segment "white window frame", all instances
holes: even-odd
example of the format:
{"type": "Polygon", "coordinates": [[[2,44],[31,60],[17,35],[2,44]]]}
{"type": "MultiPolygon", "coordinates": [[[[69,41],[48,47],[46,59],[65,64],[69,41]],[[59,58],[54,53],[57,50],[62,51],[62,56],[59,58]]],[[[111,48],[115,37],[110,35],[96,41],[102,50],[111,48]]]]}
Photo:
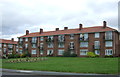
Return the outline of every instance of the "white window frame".
{"type": "Polygon", "coordinates": [[[20,54],[24,53],[23,52],[23,50],[19,50],[20,54]]]}
{"type": "Polygon", "coordinates": [[[113,47],[113,41],[106,41],[105,43],[105,47],[113,47]]]}
{"type": "Polygon", "coordinates": [[[58,43],[58,48],[64,48],[64,43],[58,43]]]}
{"type": "Polygon", "coordinates": [[[70,49],[73,49],[74,47],[74,42],[70,42],[70,49]]]}
{"type": "Polygon", "coordinates": [[[95,54],[98,55],[100,55],[100,50],[95,50],[95,54]]]}
{"type": "Polygon", "coordinates": [[[70,34],[70,39],[74,39],[74,34],[70,34]]]}
{"type": "Polygon", "coordinates": [[[26,42],[25,47],[26,48],[28,48],[28,44],[26,42]]]}
{"type": "Polygon", "coordinates": [[[100,33],[98,32],[99,33],[95,33],[95,38],[99,38],[100,37],[100,33]]]}
{"type": "Polygon", "coordinates": [[[48,48],[53,48],[54,47],[54,43],[48,43],[48,48]]]}
{"type": "Polygon", "coordinates": [[[58,51],[58,55],[63,55],[64,51],[64,49],[59,49],[58,51]]]}
{"type": "Polygon", "coordinates": [[[43,55],[44,54],[44,50],[40,50],[40,54],[43,55]]]}
{"type": "Polygon", "coordinates": [[[28,40],[28,38],[25,38],[26,43],[28,40]]]}
{"type": "Polygon", "coordinates": [[[106,49],[105,51],[105,55],[113,55],[113,49],[106,49]],[[112,50],[112,54],[111,52],[112,50]]]}
{"type": "Polygon", "coordinates": [[[88,47],[88,42],[80,42],[80,47],[88,47]],[[86,44],[86,45],[85,46],[85,44],[86,44]]]}
{"type": "Polygon", "coordinates": [[[0,43],[0,48],[2,48],[2,43],[0,43]]]}
{"type": "Polygon", "coordinates": [[[87,55],[88,49],[80,49],[80,55],[87,55]],[[84,52],[86,53],[83,53],[84,52]]]}
{"type": "Polygon", "coordinates": [[[36,44],[32,44],[32,48],[36,48],[38,46],[36,44]]]}
{"type": "Polygon", "coordinates": [[[113,39],[112,35],[113,35],[112,31],[109,31],[105,32],[105,39],[109,40],[110,38],[110,40],[113,39]]]}
{"type": "Polygon", "coordinates": [[[64,41],[65,37],[64,39],[65,36],[63,35],[59,35],[58,38],[58,40],[63,41],[64,41]]]}
{"type": "Polygon", "coordinates": [[[54,51],[51,49],[49,50],[47,50],[47,55],[51,55],[52,55],[54,51]],[[50,53],[51,50],[51,54],[50,53]]]}
{"type": "Polygon", "coordinates": [[[4,47],[6,47],[7,46],[4,42],[4,47]]]}
{"type": "Polygon", "coordinates": [[[42,37],[44,36],[40,37],[40,41],[44,41],[44,37],[42,37]]]}
{"type": "Polygon", "coordinates": [[[32,50],[31,54],[33,54],[33,55],[38,53],[35,51],[37,50],[32,50]]]}

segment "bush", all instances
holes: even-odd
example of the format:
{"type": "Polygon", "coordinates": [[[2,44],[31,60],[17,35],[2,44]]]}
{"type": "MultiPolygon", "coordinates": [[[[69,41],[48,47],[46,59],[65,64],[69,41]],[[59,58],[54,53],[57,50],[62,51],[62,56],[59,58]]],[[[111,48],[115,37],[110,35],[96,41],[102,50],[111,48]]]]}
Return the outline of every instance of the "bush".
{"type": "Polygon", "coordinates": [[[105,57],[113,57],[113,55],[105,55],[105,57]]]}
{"type": "Polygon", "coordinates": [[[89,57],[96,57],[96,55],[92,52],[88,52],[87,55],[89,57]]]}
{"type": "Polygon", "coordinates": [[[69,56],[73,57],[77,57],[77,54],[74,53],[69,56]]]}
{"type": "Polygon", "coordinates": [[[74,53],[71,54],[70,51],[65,52],[63,53],[63,57],[76,57],[78,55],[74,53]]]}
{"type": "Polygon", "coordinates": [[[10,58],[14,58],[14,54],[8,54],[7,57],[10,58]]]}
{"type": "Polygon", "coordinates": [[[15,58],[20,58],[20,55],[19,54],[15,54],[14,57],[15,58]]]}

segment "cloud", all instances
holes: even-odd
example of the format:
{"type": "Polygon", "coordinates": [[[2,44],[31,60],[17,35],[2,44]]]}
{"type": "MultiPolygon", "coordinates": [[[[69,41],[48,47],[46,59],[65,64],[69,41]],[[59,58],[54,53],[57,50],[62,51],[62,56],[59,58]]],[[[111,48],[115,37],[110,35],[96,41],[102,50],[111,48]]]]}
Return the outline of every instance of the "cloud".
{"type": "Polygon", "coordinates": [[[30,32],[35,32],[39,31],[40,27],[44,29],[44,31],[55,30],[58,26],[58,28],[63,29],[63,27],[67,26],[70,28],[77,28],[79,23],[82,23],[85,27],[89,26],[102,25],[102,21],[106,20],[111,27],[117,28],[118,12],[118,0],[1,0],[1,5],[0,7],[2,11],[2,30],[3,38],[8,38],[15,37],[25,34],[25,30],[30,30],[30,32]]]}

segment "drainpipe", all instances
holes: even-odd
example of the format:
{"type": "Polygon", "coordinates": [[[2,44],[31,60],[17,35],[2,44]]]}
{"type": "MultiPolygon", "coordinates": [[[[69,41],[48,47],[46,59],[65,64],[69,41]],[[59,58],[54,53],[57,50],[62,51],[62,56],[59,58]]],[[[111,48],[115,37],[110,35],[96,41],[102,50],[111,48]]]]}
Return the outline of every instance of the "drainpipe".
{"type": "Polygon", "coordinates": [[[116,41],[115,34],[115,30],[114,32],[114,42],[113,40],[114,44],[113,48],[114,46],[113,50],[113,54],[115,54],[115,45],[116,41]]]}

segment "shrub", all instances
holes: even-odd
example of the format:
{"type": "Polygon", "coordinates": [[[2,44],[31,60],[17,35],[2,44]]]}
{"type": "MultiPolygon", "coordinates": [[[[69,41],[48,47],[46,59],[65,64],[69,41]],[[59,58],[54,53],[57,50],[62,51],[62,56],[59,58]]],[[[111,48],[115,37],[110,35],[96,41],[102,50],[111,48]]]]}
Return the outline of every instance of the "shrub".
{"type": "Polygon", "coordinates": [[[74,53],[69,56],[73,57],[77,57],[77,54],[74,53]]]}
{"type": "Polygon", "coordinates": [[[89,57],[96,57],[96,55],[92,52],[88,52],[87,55],[89,57]]]}
{"type": "Polygon", "coordinates": [[[14,57],[15,58],[20,58],[20,55],[19,54],[15,54],[14,57]]]}
{"type": "Polygon", "coordinates": [[[8,54],[7,57],[10,58],[14,58],[14,54],[8,54]]]}
{"type": "Polygon", "coordinates": [[[105,55],[105,57],[113,57],[113,55],[105,55]]]}

